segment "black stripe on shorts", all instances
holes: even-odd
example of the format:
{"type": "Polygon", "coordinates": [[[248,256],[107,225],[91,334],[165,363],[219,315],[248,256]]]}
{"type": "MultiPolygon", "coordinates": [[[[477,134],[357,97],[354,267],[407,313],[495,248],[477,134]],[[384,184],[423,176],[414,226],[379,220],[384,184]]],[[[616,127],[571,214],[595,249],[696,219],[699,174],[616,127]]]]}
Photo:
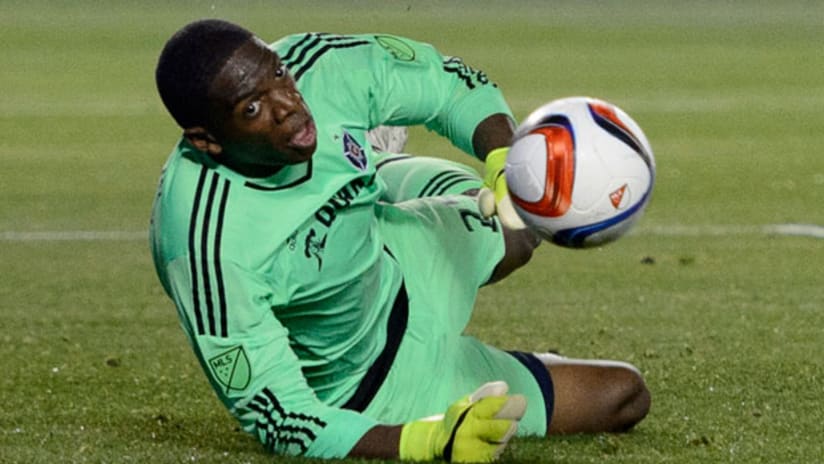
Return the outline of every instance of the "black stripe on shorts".
{"type": "Polygon", "coordinates": [[[554,409],[554,388],[551,376],[548,369],[533,353],[517,351],[508,351],[508,353],[522,363],[532,374],[538,384],[543,396],[546,415],[546,424],[548,433],[551,422],[554,409]]]}
{"type": "Polygon", "coordinates": [[[394,361],[407,327],[408,317],[408,295],[402,282],[388,319],[387,328],[387,338],[383,350],[370,367],[364,376],[355,392],[341,408],[362,412],[366,409],[384,382],[394,361]]]}

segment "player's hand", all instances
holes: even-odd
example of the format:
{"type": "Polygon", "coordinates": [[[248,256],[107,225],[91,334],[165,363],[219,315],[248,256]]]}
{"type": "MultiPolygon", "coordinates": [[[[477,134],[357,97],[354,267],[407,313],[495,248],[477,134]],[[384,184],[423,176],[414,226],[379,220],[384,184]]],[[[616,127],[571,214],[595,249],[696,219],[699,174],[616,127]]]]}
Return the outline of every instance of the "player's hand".
{"type": "Polygon", "coordinates": [[[487,156],[485,164],[484,186],[479,193],[478,200],[479,209],[482,215],[487,218],[496,215],[504,226],[511,229],[522,229],[527,227],[514,209],[509,194],[504,173],[504,167],[509,147],[502,147],[491,151],[487,156]]]}
{"type": "Polygon", "coordinates": [[[486,383],[472,394],[456,402],[449,407],[445,414],[408,423],[402,429],[399,451],[401,460],[427,461],[442,459],[448,462],[490,462],[498,458],[504,449],[508,441],[514,434],[526,408],[526,398],[521,395],[507,395],[508,386],[504,381],[486,383]]]}

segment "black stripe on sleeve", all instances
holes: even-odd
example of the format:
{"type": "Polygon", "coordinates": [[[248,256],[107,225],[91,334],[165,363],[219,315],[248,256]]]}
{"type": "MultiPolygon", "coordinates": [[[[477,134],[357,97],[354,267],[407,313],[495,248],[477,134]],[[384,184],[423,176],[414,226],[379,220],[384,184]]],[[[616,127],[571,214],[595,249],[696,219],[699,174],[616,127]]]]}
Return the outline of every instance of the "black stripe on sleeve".
{"type": "Polygon", "coordinates": [[[308,71],[321,56],[330,50],[337,49],[342,49],[365,45],[369,45],[371,42],[364,40],[349,43],[329,44],[325,45],[316,51],[305,63],[301,64],[299,68],[293,74],[295,81],[299,80],[306,71],[308,71]]]}
{"type": "Polygon", "coordinates": [[[200,250],[201,256],[201,263],[204,291],[204,298],[206,302],[209,327],[209,334],[213,336],[216,335],[214,308],[211,285],[209,267],[210,260],[208,255],[209,235],[209,229],[213,205],[219,178],[218,173],[213,173],[205,210],[201,232],[200,250]]]}
{"type": "Polygon", "coordinates": [[[291,67],[302,62],[309,50],[321,42],[333,42],[353,39],[353,37],[349,36],[326,33],[306,33],[301,39],[291,46],[283,56],[281,56],[281,60],[287,67],[291,67]],[[298,57],[291,58],[300,50],[298,57]]]}
{"type": "Polygon", "coordinates": [[[197,219],[203,188],[208,170],[204,165],[201,171],[195,192],[190,221],[188,242],[190,271],[191,275],[192,291],[193,308],[196,320],[197,334],[204,335],[204,326],[200,307],[198,277],[196,258],[195,243],[197,219]]]}
{"type": "Polygon", "coordinates": [[[326,422],[316,417],[298,413],[286,412],[271,389],[265,388],[248,404],[248,408],[260,414],[255,423],[259,429],[264,432],[264,442],[267,448],[273,451],[276,447],[282,449],[291,445],[297,446],[302,455],[317,436],[315,432],[311,427],[326,427],[326,422]]]}
{"type": "MultiPolygon", "coordinates": [[[[288,60],[284,58],[283,63],[290,69],[294,66],[303,61],[311,48],[315,47],[321,40],[321,38],[316,36],[317,35],[312,34],[313,39],[306,44],[301,50],[299,54],[293,59],[288,60]]],[[[300,41],[302,42],[306,41],[311,37],[309,36],[300,41]]],[[[289,54],[298,49],[297,44],[294,50],[290,50],[289,54]]]]}
{"type": "Polygon", "coordinates": [[[307,33],[297,42],[290,47],[285,54],[281,57],[281,61],[285,63],[289,61],[294,53],[315,35],[311,33],[307,33]]]}
{"type": "Polygon", "coordinates": [[[224,338],[228,337],[227,320],[227,308],[221,261],[221,248],[222,234],[227,201],[231,182],[227,179],[224,180],[223,189],[219,205],[215,235],[214,255],[215,275],[219,299],[218,302],[220,313],[220,336],[224,338]]]}
{"type": "Polygon", "coordinates": [[[262,392],[264,396],[272,406],[274,408],[285,418],[311,422],[319,426],[323,427],[327,424],[320,419],[314,416],[311,416],[300,413],[288,413],[284,410],[274,394],[269,388],[264,388],[262,392]]]}

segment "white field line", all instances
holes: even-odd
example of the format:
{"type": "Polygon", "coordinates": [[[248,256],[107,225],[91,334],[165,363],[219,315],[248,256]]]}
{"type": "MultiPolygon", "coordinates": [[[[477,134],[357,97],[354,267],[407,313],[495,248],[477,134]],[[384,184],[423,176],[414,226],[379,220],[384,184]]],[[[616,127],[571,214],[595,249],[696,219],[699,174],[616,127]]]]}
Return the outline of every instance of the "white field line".
{"type": "MultiPolygon", "coordinates": [[[[653,236],[693,236],[697,237],[706,236],[774,235],[800,236],[824,239],[824,226],[809,224],[772,224],[768,225],[678,225],[641,227],[632,232],[636,235],[653,236]]],[[[148,240],[148,233],[144,231],[105,231],[87,230],[85,231],[0,231],[0,242],[74,241],[143,241],[148,240]]]]}
{"type": "Polygon", "coordinates": [[[88,231],[6,231],[0,232],[0,241],[13,242],[56,241],[125,241],[148,240],[148,233],[144,231],[98,231],[90,230],[88,231]]]}
{"type": "Polygon", "coordinates": [[[633,234],[644,235],[673,236],[730,236],[753,235],[772,235],[803,236],[815,238],[824,238],[824,226],[809,224],[772,224],[768,225],[697,225],[693,226],[685,225],[655,226],[638,228],[633,234]]]}

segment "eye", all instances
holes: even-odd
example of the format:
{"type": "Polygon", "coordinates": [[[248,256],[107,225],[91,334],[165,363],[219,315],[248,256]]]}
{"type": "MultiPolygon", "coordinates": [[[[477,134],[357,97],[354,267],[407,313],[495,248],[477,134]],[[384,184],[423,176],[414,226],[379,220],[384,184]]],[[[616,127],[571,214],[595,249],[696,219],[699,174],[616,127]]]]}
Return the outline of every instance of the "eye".
{"type": "Polygon", "coordinates": [[[260,100],[255,100],[251,102],[244,108],[243,113],[244,117],[249,118],[254,118],[260,113],[261,109],[261,104],[260,100]]]}
{"type": "Polygon", "coordinates": [[[275,68],[275,73],[274,71],[275,77],[281,78],[279,77],[284,77],[287,73],[287,71],[285,65],[281,64],[281,65],[275,68]]]}

